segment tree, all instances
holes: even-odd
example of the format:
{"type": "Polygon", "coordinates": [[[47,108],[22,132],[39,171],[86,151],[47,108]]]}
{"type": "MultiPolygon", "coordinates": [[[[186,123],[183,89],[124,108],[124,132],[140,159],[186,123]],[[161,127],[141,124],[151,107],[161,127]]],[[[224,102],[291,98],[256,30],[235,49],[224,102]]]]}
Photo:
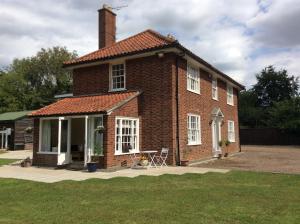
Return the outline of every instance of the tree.
{"type": "Polygon", "coordinates": [[[78,55],[74,52],[69,52],[66,48],[60,47],[55,47],[47,49],[41,49],[35,56],[21,59],[15,59],[9,67],[4,71],[2,71],[0,78],[0,111],[31,110],[40,108],[53,102],[55,94],[65,93],[71,91],[72,87],[72,79],[70,71],[68,71],[62,68],[63,62],[73,59],[78,55]]]}
{"type": "Polygon", "coordinates": [[[258,97],[258,101],[259,105],[263,107],[267,107],[272,106],[275,102],[279,102],[281,101],[290,99],[298,95],[299,84],[298,83],[298,79],[293,76],[288,76],[287,71],[285,69],[277,71],[275,69],[273,66],[268,66],[261,71],[261,73],[256,75],[257,82],[258,83],[254,85],[253,90],[258,97]]]}
{"type": "Polygon", "coordinates": [[[291,99],[282,101],[280,102],[274,103],[274,106],[270,109],[269,113],[270,115],[269,126],[278,128],[284,130],[286,130],[294,132],[299,132],[300,134],[300,97],[296,97],[291,99]]]}

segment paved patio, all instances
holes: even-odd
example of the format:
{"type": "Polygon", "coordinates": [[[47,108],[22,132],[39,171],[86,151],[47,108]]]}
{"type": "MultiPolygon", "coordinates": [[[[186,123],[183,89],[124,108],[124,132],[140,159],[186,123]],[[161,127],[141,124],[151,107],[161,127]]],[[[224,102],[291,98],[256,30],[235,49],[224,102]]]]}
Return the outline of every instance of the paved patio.
{"type": "Polygon", "coordinates": [[[11,159],[20,159],[20,160],[24,159],[28,157],[32,158],[32,156],[33,152],[30,150],[18,150],[14,151],[7,151],[3,153],[0,154],[0,158],[11,159]]]}
{"type": "Polygon", "coordinates": [[[116,177],[128,177],[133,178],[141,175],[156,176],[167,174],[172,174],[181,175],[187,173],[192,173],[203,174],[209,172],[213,172],[226,173],[230,170],[226,169],[203,168],[195,167],[166,167],[160,168],[138,169],[124,169],[112,172],[103,171],[99,171],[91,173],[84,171],[72,171],[63,169],[43,168],[34,167],[24,168],[14,165],[7,165],[0,167],[0,178],[11,178],[29,180],[40,182],[52,183],[65,180],[71,180],[78,181],[85,180],[91,178],[108,179],[116,177]]]}

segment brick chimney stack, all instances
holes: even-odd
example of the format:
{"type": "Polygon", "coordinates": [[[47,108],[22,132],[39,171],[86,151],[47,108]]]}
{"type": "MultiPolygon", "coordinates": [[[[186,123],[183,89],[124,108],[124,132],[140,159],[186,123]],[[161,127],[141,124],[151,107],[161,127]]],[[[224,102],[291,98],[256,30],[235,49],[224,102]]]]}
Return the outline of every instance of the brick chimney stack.
{"type": "Polygon", "coordinates": [[[99,16],[99,49],[103,48],[104,47],[110,46],[115,43],[116,39],[116,14],[113,12],[111,7],[105,4],[104,4],[102,8],[98,10],[99,16]]]}

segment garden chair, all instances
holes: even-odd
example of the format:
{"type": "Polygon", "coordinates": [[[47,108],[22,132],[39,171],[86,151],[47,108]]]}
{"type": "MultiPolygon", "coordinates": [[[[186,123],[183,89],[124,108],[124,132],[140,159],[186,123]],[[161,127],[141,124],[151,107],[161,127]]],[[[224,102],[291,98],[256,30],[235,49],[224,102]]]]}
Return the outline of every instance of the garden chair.
{"type": "Polygon", "coordinates": [[[155,159],[157,163],[158,164],[162,167],[163,166],[167,166],[166,161],[168,157],[168,155],[169,149],[167,148],[162,148],[161,152],[159,156],[155,156],[155,159]]]}
{"type": "Polygon", "coordinates": [[[132,162],[132,164],[131,168],[136,168],[140,160],[140,156],[135,153],[129,155],[132,162]]]}

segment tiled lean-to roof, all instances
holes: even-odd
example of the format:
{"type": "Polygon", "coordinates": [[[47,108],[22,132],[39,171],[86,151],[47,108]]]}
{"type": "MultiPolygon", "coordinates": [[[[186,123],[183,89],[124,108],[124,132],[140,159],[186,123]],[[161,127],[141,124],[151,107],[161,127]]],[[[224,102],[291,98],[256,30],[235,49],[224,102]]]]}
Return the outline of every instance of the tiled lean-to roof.
{"type": "Polygon", "coordinates": [[[30,116],[34,116],[38,117],[49,116],[74,115],[84,114],[101,113],[107,113],[123,105],[141,93],[137,91],[130,91],[132,92],[112,93],[100,95],[84,96],[65,98],[31,113],[30,116]]]}
{"type": "Polygon", "coordinates": [[[91,62],[99,60],[108,59],[112,57],[126,55],[133,53],[137,53],[142,52],[148,50],[152,50],[168,46],[177,41],[171,38],[166,37],[152,30],[147,30],[130,37],[115,43],[111,46],[103,48],[83,56],[73,60],[65,62],[64,65],[66,67],[70,65],[73,65],[87,62],[91,62]]]}

